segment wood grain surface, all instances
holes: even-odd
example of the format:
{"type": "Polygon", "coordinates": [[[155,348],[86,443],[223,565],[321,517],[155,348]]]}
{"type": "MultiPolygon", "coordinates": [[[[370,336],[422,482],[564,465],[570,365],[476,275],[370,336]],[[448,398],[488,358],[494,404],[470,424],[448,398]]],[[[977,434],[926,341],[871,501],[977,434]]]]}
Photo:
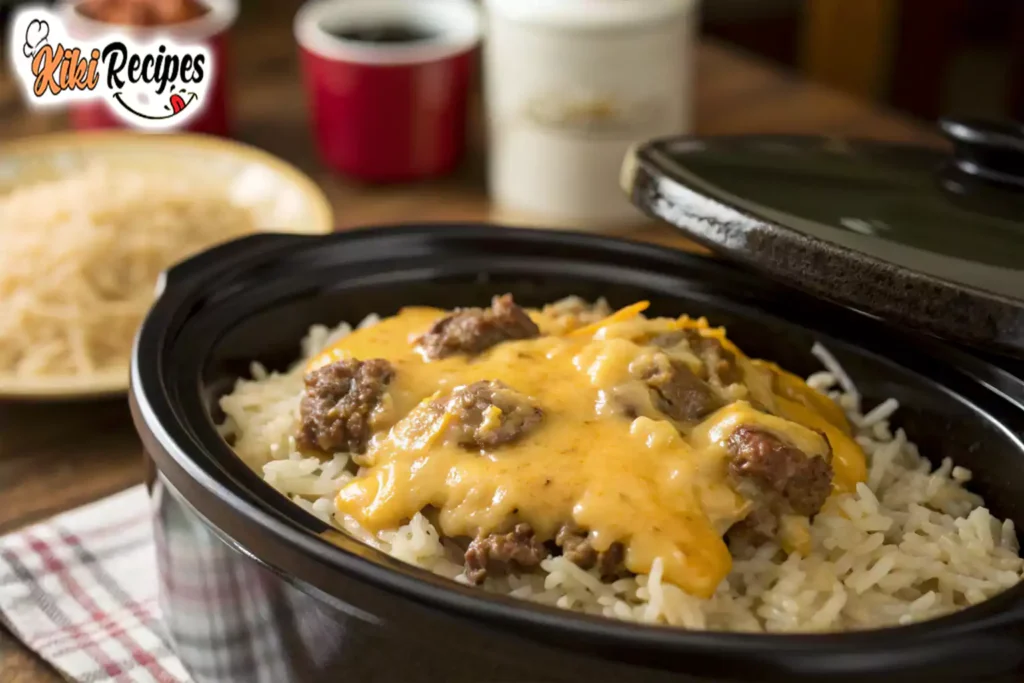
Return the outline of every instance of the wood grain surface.
{"type": "MultiPolygon", "coordinates": [[[[404,186],[372,187],[349,182],[326,171],[316,159],[307,123],[307,111],[292,38],[290,17],[243,16],[234,34],[234,89],[238,138],[261,147],[297,165],[321,184],[335,206],[340,228],[415,220],[513,220],[492,212],[485,193],[483,133],[478,103],[473,114],[471,154],[457,173],[443,180],[404,186]]],[[[0,403],[0,535],[142,481],[140,448],[123,398],[114,400],[55,405],[0,403]]],[[[803,81],[724,46],[706,42],[697,51],[696,127],[699,134],[774,132],[845,135],[924,143],[938,140],[927,126],[844,95],[803,81]]],[[[0,73],[0,155],[4,140],[61,130],[66,126],[62,116],[25,111],[9,72],[0,73]]],[[[61,679],[0,626],[0,683],[44,683],[61,679]]],[[[642,224],[627,233],[634,238],[690,249],[695,247],[663,225],[642,224]]]]}

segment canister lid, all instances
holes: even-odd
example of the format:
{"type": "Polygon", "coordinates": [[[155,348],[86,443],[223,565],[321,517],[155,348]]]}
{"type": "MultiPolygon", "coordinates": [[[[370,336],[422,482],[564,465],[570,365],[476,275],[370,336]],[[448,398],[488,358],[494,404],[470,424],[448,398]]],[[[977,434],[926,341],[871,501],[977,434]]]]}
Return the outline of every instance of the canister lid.
{"type": "Polygon", "coordinates": [[[785,136],[677,137],[654,140],[631,149],[623,169],[623,181],[635,205],[671,224],[719,254],[790,285],[903,326],[989,351],[1024,357],[1024,127],[971,120],[944,120],[939,124],[952,145],[946,150],[849,139],[785,136]]]}
{"type": "Polygon", "coordinates": [[[560,0],[553,2],[549,0],[484,0],[488,12],[518,22],[565,30],[627,30],[641,25],[646,26],[690,15],[697,7],[697,0],[646,0],[640,3],[633,0],[560,0]]]}

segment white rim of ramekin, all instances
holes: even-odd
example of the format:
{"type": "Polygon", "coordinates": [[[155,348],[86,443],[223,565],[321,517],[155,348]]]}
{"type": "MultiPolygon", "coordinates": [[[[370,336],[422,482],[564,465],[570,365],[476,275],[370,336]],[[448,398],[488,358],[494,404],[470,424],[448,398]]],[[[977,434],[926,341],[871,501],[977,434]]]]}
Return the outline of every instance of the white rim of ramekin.
{"type": "Polygon", "coordinates": [[[301,7],[294,20],[295,39],[302,48],[326,59],[372,65],[399,65],[439,61],[472,49],[479,43],[481,36],[481,21],[476,4],[470,0],[312,0],[301,7]],[[331,21],[342,25],[348,21],[363,23],[376,19],[412,19],[420,23],[427,23],[438,29],[439,37],[427,41],[402,44],[369,44],[343,40],[329,34],[324,28],[324,22],[331,21]]]}
{"type": "Polygon", "coordinates": [[[95,20],[80,13],[76,8],[81,0],[59,0],[58,12],[69,32],[80,32],[87,35],[100,35],[114,31],[126,33],[131,36],[146,37],[169,36],[175,39],[190,41],[205,40],[224,32],[236,21],[239,10],[239,0],[199,0],[209,9],[204,15],[185,22],[160,26],[128,26],[95,20]]]}
{"type": "Polygon", "coordinates": [[[699,8],[700,0],[482,0],[490,17],[547,27],[577,30],[606,30],[610,28],[623,28],[669,21],[694,14],[699,8]]]}

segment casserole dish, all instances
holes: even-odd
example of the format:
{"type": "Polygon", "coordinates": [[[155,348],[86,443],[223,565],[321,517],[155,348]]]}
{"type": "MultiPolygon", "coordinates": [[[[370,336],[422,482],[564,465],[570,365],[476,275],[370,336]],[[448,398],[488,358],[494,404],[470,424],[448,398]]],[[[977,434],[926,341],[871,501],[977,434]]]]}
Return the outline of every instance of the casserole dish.
{"type": "MultiPolygon", "coordinates": [[[[347,537],[324,540],[328,526],[277,494],[236,457],[216,431],[217,401],[256,358],[270,368],[283,368],[294,358],[296,342],[313,322],[359,319],[411,305],[483,305],[492,295],[509,292],[525,305],[537,305],[569,295],[608,299],[614,308],[645,298],[656,315],[706,315],[715,325],[725,325],[739,347],[806,376],[816,367],[809,350],[815,340],[826,344],[857,382],[866,399],[893,396],[902,404],[900,424],[932,458],[953,457],[976,473],[971,485],[999,515],[1024,524],[1024,444],[1024,382],[992,359],[896,327],[726,264],[666,249],[596,236],[469,225],[389,226],[316,238],[263,234],[223,245],[170,269],[161,285],[161,295],[138,335],[132,369],[132,410],[147,453],[148,480],[153,495],[162,605],[178,654],[197,681],[750,681],[755,680],[1012,681],[1024,673],[1024,588],[1020,585],[980,605],[918,625],[854,633],[789,636],[696,632],[621,623],[487,595],[404,564],[347,537]]],[[[640,203],[645,208],[672,218],[670,206],[640,203]]],[[[634,199],[648,191],[638,182],[632,186],[634,199]]]]}

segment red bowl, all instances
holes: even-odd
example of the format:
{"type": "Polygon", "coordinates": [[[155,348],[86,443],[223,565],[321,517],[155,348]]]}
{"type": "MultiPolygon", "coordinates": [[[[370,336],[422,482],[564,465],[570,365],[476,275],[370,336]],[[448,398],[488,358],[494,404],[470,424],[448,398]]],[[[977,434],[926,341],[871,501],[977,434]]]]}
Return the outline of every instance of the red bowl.
{"type": "MultiPolygon", "coordinates": [[[[179,41],[204,45],[213,53],[213,79],[200,111],[185,124],[172,131],[176,132],[194,132],[229,137],[231,133],[231,106],[229,94],[229,35],[238,13],[238,0],[201,0],[210,10],[197,19],[168,26],[154,27],[129,27],[107,23],[87,17],[77,10],[78,0],[69,0],[61,4],[60,13],[71,36],[77,39],[94,39],[112,31],[125,32],[145,42],[161,36],[170,36],[179,41]]],[[[127,128],[129,124],[119,117],[108,103],[103,101],[82,101],[69,104],[69,119],[73,128],[80,130],[127,128]]]]}
{"type": "Polygon", "coordinates": [[[304,71],[316,144],[325,163],[333,169],[363,180],[381,182],[408,180],[443,175],[457,166],[465,150],[467,105],[475,51],[480,39],[480,23],[476,4],[470,0],[321,0],[305,4],[296,15],[294,27],[304,71]],[[340,37],[336,33],[361,28],[385,26],[416,27],[430,34],[425,40],[405,42],[363,42],[340,37]]]}

